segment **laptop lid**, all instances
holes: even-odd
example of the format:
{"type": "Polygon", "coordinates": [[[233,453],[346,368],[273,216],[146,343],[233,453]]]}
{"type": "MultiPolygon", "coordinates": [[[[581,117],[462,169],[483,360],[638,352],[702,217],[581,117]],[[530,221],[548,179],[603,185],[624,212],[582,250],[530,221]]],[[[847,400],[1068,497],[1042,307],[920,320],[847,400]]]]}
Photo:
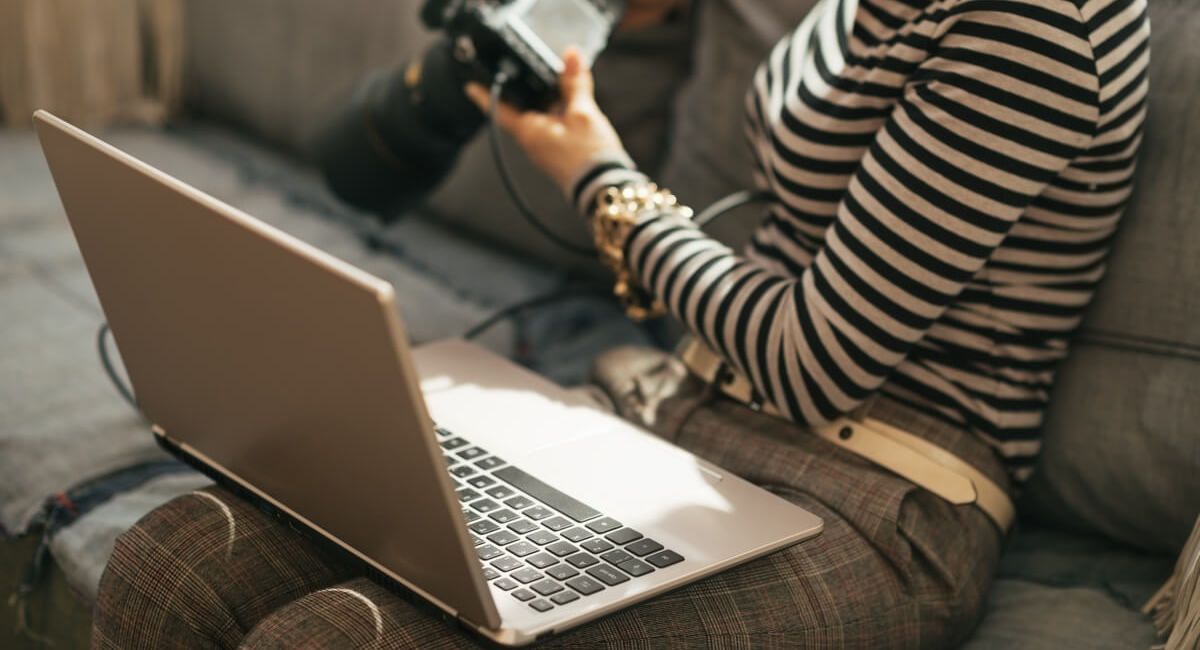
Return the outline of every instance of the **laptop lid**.
{"type": "Polygon", "coordinates": [[[171,442],[333,540],[444,609],[480,627],[497,629],[501,621],[483,579],[426,410],[390,285],[202,193],[41,110],[34,119],[42,147],[80,249],[145,416],[171,442]]]}

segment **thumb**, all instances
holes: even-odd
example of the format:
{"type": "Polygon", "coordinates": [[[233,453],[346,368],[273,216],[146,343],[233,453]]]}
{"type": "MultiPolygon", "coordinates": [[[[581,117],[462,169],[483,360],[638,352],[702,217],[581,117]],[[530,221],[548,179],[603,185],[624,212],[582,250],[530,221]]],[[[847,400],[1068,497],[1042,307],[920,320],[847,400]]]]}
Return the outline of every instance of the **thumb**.
{"type": "Polygon", "coordinates": [[[560,86],[564,103],[570,106],[594,102],[594,82],[592,74],[577,49],[569,48],[563,55],[564,69],[560,77],[560,86]]]}

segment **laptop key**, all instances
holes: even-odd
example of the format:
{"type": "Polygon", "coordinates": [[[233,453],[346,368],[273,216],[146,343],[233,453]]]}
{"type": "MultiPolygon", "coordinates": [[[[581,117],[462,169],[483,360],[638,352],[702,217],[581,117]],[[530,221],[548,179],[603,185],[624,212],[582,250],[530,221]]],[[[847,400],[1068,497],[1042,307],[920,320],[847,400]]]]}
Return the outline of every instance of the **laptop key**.
{"type": "Polygon", "coordinates": [[[466,502],[482,496],[479,493],[472,489],[468,488],[462,488],[457,491],[457,495],[460,501],[466,502]]]}
{"type": "Polygon", "coordinates": [[[485,567],[482,572],[485,581],[489,581],[498,577],[502,574],[491,567],[485,567]]]}
{"type": "Polygon", "coordinates": [[[570,555],[578,551],[578,548],[568,542],[560,540],[547,546],[546,550],[559,557],[570,555]]]}
{"type": "Polygon", "coordinates": [[[518,540],[519,538],[516,534],[510,531],[502,529],[488,536],[487,539],[491,542],[498,545],[503,546],[510,544],[518,540]]]}
{"type": "Polygon", "coordinates": [[[549,531],[539,529],[526,536],[527,539],[541,546],[549,544],[558,540],[558,537],[549,531]]]}
{"type": "Polygon", "coordinates": [[[530,499],[522,495],[518,495],[504,501],[504,504],[509,507],[514,509],[519,510],[532,506],[535,503],[530,499]]]}
{"type": "Polygon", "coordinates": [[[474,532],[481,535],[485,535],[493,532],[499,529],[501,527],[494,522],[487,520],[482,520],[471,524],[469,528],[474,532]]]}
{"type": "Polygon", "coordinates": [[[609,517],[604,517],[602,518],[587,524],[587,528],[597,533],[602,534],[615,529],[620,528],[622,524],[616,520],[609,517]]]}
{"type": "Polygon", "coordinates": [[[556,593],[563,590],[565,588],[554,580],[544,579],[531,585],[530,588],[539,594],[545,596],[556,593]]]}
{"type": "Polygon", "coordinates": [[[480,515],[473,511],[464,509],[462,512],[466,523],[470,523],[475,521],[479,519],[480,515]]]}
{"type": "Polygon", "coordinates": [[[506,547],[509,552],[518,557],[524,557],[538,551],[538,547],[526,541],[520,541],[506,547]]]}
{"type": "Polygon", "coordinates": [[[663,549],[662,545],[654,540],[649,538],[643,538],[625,546],[625,550],[636,556],[640,557],[657,552],[663,549]]]}
{"type": "Polygon", "coordinates": [[[603,554],[600,557],[611,564],[618,565],[623,562],[632,558],[630,554],[620,549],[615,549],[603,554]]]}
{"type": "Polygon", "coordinates": [[[612,544],[600,538],[596,538],[584,542],[579,546],[592,553],[599,554],[614,548],[612,544]]]}
{"type": "Polygon", "coordinates": [[[589,538],[593,536],[591,532],[581,527],[573,527],[560,533],[564,538],[577,543],[589,538]]]}
{"type": "Polygon", "coordinates": [[[474,547],[475,546],[479,546],[483,544],[484,543],[482,539],[476,536],[472,535],[472,539],[474,547]]]}
{"type": "Polygon", "coordinates": [[[531,568],[525,567],[512,572],[509,576],[523,584],[528,584],[534,582],[543,578],[543,574],[531,568]]]}
{"type": "Polygon", "coordinates": [[[646,556],[645,561],[659,568],[663,568],[681,562],[684,558],[676,552],[669,550],[665,550],[646,556]]]}
{"type": "Polygon", "coordinates": [[[653,567],[639,559],[631,558],[617,565],[622,570],[634,577],[639,577],[653,571],[653,567]]]}
{"type": "Polygon", "coordinates": [[[505,591],[509,591],[517,587],[518,583],[510,578],[506,577],[503,577],[491,583],[498,588],[505,591]]]}
{"type": "Polygon", "coordinates": [[[527,589],[522,588],[511,592],[513,597],[521,601],[528,601],[535,598],[535,594],[531,591],[527,589]]]}
{"type": "Polygon", "coordinates": [[[510,510],[502,509],[490,514],[489,517],[500,523],[508,523],[518,518],[520,516],[510,510]]]}
{"type": "Polygon", "coordinates": [[[453,475],[459,478],[465,478],[476,473],[476,469],[468,465],[461,465],[456,467],[451,468],[450,471],[453,475]]]}
{"type": "Polygon", "coordinates": [[[442,441],[441,446],[447,450],[453,450],[468,445],[468,441],[461,438],[455,437],[442,441]]]}
{"type": "Polygon", "coordinates": [[[520,519],[508,524],[508,528],[519,534],[524,534],[537,529],[537,525],[526,519],[520,519]]]}
{"type": "Polygon", "coordinates": [[[536,506],[523,511],[523,514],[533,520],[540,520],[552,515],[553,511],[543,506],[536,506]]]}
{"type": "Polygon", "coordinates": [[[465,460],[471,460],[485,455],[489,452],[477,447],[471,447],[458,452],[457,451],[457,456],[465,460]]]}
{"type": "Polygon", "coordinates": [[[541,522],[544,526],[552,530],[557,531],[562,530],[571,526],[571,522],[565,518],[560,516],[556,516],[541,522]]]}
{"type": "Polygon", "coordinates": [[[476,548],[476,551],[480,559],[484,561],[490,560],[503,554],[503,551],[491,545],[487,545],[476,548]]]}
{"type": "Polygon", "coordinates": [[[444,460],[447,466],[447,467],[451,467],[459,463],[459,459],[448,454],[444,454],[444,460]]]}
{"type": "Polygon", "coordinates": [[[560,605],[564,605],[579,599],[580,597],[578,594],[572,591],[565,590],[552,596],[550,600],[556,604],[560,605]]]}
{"type": "Polygon", "coordinates": [[[494,471],[493,475],[540,501],[579,522],[586,521],[600,516],[599,512],[554,488],[520,469],[512,466],[494,471]]]}
{"type": "Polygon", "coordinates": [[[448,437],[453,435],[449,430],[439,427],[434,426],[434,428],[437,435],[443,437],[448,437]]]}
{"type": "Polygon", "coordinates": [[[485,491],[488,495],[496,499],[504,499],[515,495],[516,493],[513,489],[503,485],[498,485],[485,491]]]}
{"type": "Polygon", "coordinates": [[[595,557],[587,553],[580,552],[566,558],[566,561],[573,566],[581,569],[589,567],[599,563],[599,560],[595,557]]]}
{"type": "Polygon", "coordinates": [[[530,565],[540,569],[544,569],[560,562],[555,556],[542,552],[528,557],[525,561],[530,565]]]}
{"type": "Polygon", "coordinates": [[[522,566],[524,564],[519,560],[510,556],[504,556],[494,560],[490,563],[492,567],[504,572],[509,572],[522,566]]]}
{"type": "Polygon", "coordinates": [[[480,468],[486,470],[490,470],[505,464],[505,461],[495,456],[491,456],[475,462],[475,465],[480,468]]]}
{"type": "MultiPolygon", "coordinates": [[[[467,482],[475,488],[482,489],[495,484],[495,480],[487,476],[476,476],[467,480],[467,482]]],[[[471,471],[474,471],[473,467],[471,471]]]]}
{"type": "Polygon", "coordinates": [[[601,563],[586,569],[586,573],[591,576],[610,586],[616,585],[630,580],[627,576],[610,565],[601,563]]]}
{"type": "Polygon", "coordinates": [[[530,607],[540,612],[544,612],[548,611],[553,608],[553,605],[543,599],[537,599],[529,603],[530,607]]]}
{"type": "Polygon", "coordinates": [[[579,574],[579,571],[566,564],[561,563],[546,570],[546,573],[552,577],[559,580],[566,580],[579,574]]]}
{"type": "Polygon", "coordinates": [[[586,575],[581,576],[568,580],[564,583],[584,596],[591,595],[604,589],[604,586],[598,581],[586,575]]]}
{"type": "Polygon", "coordinates": [[[497,509],[500,507],[497,503],[489,499],[484,498],[484,499],[477,500],[470,503],[471,507],[482,513],[487,513],[497,509]]]}
{"type": "Polygon", "coordinates": [[[630,528],[623,528],[604,536],[610,541],[618,545],[623,545],[635,540],[642,538],[642,534],[639,532],[630,528]]]}

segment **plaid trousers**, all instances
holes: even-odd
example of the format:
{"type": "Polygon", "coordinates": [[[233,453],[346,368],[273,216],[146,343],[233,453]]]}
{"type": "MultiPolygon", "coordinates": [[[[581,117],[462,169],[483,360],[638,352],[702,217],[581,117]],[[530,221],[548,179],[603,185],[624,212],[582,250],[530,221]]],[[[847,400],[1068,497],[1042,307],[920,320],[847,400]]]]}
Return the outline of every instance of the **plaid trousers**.
{"type": "MultiPolygon", "coordinates": [[[[979,617],[1002,544],[1001,534],[977,507],[954,505],[796,426],[718,397],[691,379],[658,406],[653,430],[680,446],[814,512],[825,520],[824,531],[815,538],[660,596],[544,642],[547,647],[933,648],[954,646],[965,640],[979,617]]],[[[94,648],[236,647],[257,648],[470,648],[480,642],[444,621],[429,605],[382,587],[342,553],[298,533],[219,487],[180,497],[154,511],[120,537],[101,582],[94,617],[94,648]]],[[[921,436],[953,452],[1003,486],[1009,485],[1001,464],[984,442],[952,425],[879,396],[868,407],[870,416],[921,436]]]]}

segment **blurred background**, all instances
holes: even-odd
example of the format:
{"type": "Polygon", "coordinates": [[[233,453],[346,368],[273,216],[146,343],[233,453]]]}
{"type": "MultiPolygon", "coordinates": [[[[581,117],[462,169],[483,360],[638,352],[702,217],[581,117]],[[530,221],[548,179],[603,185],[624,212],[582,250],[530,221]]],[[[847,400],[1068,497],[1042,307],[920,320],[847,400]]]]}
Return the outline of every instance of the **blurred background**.
{"type": "Polygon", "coordinates": [[[33,109],[45,108],[77,124],[94,127],[116,122],[162,123],[180,109],[182,94],[184,23],[182,0],[96,0],[88,3],[71,0],[4,0],[0,2],[0,121],[11,127],[27,126],[33,109]]]}

